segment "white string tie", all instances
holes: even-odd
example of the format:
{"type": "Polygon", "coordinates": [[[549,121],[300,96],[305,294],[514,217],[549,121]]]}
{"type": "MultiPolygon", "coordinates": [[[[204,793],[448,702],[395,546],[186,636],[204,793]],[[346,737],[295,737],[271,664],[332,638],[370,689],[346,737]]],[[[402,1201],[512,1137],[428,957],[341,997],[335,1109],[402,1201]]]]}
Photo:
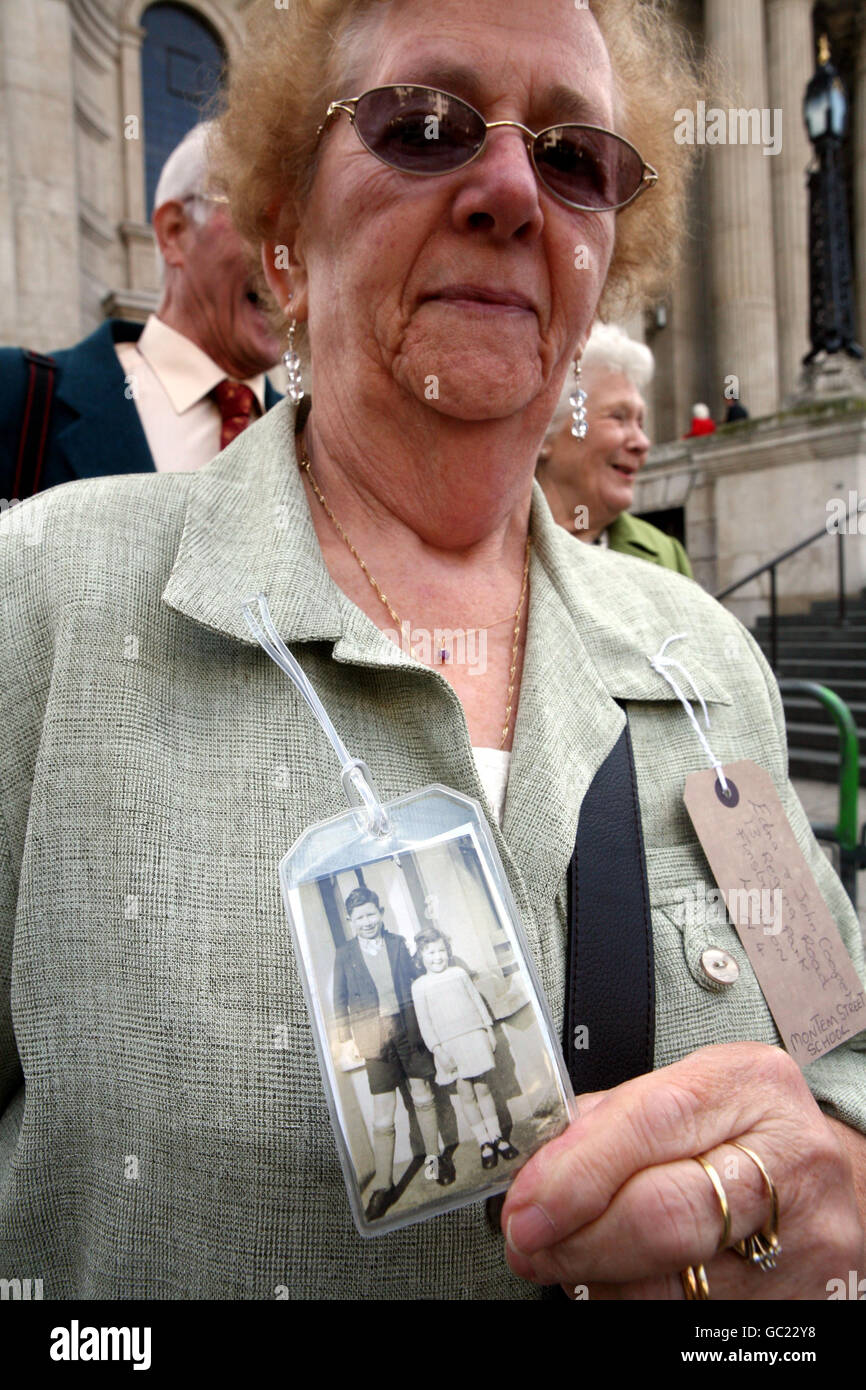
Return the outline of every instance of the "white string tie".
{"type": "Polygon", "coordinates": [[[695,698],[699,703],[703,713],[706,729],[710,730],[710,720],[705,700],[699,691],[693,678],[683,665],[674,658],[664,655],[669,644],[675,641],[688,639],[688,634],[676,634],[667,638],[655,656],[649,659],[650,665],[670,686],[681,703],[692,724],[703,749],[711,766],[715,770],[725,796],[729,795],[729,789],[721,764],[714,754],[687,697],[670,673],[672,668],[677,670],[691,686],[695,698]]]}

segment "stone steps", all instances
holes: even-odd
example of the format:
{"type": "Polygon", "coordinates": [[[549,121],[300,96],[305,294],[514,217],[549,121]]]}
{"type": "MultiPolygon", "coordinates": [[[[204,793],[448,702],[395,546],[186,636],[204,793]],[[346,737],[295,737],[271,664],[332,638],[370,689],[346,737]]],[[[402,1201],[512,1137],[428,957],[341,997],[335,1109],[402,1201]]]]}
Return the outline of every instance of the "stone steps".
{"type": "MultiPolygon", "coordinates": [[[[860,735],[860,783],[866,787],[866,596],[849,599],[845,624],[837,622],[838,604],[830,599],[814,603],[808,613],[783,615],[777,623],[777,679],[792,678],[816,682],[829,688],[849,706],[860,735]]],[[[834,721],[819,702],[801,693],[783,692],[791,776],[836,783],[839,776],[839,735],[834,721]]],[[[769,617],[761,616],[752,633],[769,661],[771,648],[769,617]]]]}

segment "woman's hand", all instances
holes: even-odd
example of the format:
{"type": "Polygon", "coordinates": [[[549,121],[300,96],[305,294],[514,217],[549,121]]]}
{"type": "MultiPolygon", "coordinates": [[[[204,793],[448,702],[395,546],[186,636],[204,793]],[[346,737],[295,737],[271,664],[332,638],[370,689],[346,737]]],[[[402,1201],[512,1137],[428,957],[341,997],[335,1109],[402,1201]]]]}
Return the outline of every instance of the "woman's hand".
{"type": "Polygon", "coordinates": [[[349,1038],[340,1045],[340,1050],[338,1064],[342,1070],[350,1070],[362,1065],[364,1060],[360,1053],[353,1039],[349,1038]]]}
{"type": "Polygon", "coordinates": [[[703,1263],[713,1299],[826,1299],[827,1281],[864,1268],[864,1234],[854,1189],[852,1158],[866,1168],[866,1140],[822,1115],[796,1063],[782,1050],[753,1042],[706,1047],[677,1063],[603,1092],[578,1098],[578,1120],[528,1161],[510,1188],[502,1213],[509,1265],[517,1274],[544,1284],[561,1283],[569,1295],[582,1284],[593,1299],[683,1299],[680,1271],[703,1263]],[[700,1153],[715,1167],[725,1189],[732,1222],[728,1246],[765,1228],[771,1210],[766,1185],[754,1161],[730,1143],[738,1140],[759,1154],[778,1193],[780,1254],[776,1270],[762,1271],[729,1249],[716,1253],[723,1227],[721,1205],[708,1175],[693,1158],[700,1153]]]}

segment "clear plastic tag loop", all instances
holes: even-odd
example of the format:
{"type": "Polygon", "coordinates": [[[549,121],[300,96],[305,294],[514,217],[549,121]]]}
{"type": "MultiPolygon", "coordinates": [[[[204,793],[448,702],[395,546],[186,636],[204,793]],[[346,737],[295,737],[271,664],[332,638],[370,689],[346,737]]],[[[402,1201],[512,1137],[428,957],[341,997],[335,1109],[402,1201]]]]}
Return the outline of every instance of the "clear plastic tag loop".
{"type": "Polygon", "coordinates": [[[390,823],[386,812],[379,799],[378,793],[367,765],[362,759],[351,759],[343,768],[341,778],[343,787],[350,804],[361,806],[366,810],[368,829],[371,834],[381,838],[390,832],[390,823]]]}
{"type": "Polygon", "coordinates": [[[363,807],[367,814],[367,822],[370,833],[380,837],[386,835],[389,829],[388,816],[381,804],[367,764],[362,760],[351,756],[328,715],[318,695],[298,663],[281,639],[272,621],[266,596],[260,593],[245,600],[242,606],[243,615],[252,634],[270,657],[290,679],[306,703],[331,743],[342,767],[341,782],[350,805],[363,807]],[[258,618],[252,609],[258,606],[258,618]]]}

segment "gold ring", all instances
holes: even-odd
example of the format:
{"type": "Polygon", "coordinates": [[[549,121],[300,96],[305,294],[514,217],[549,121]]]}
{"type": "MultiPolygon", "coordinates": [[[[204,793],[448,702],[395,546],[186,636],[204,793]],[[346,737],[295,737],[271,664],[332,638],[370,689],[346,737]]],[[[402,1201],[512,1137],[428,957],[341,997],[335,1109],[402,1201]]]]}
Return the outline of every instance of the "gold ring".
{"type": "Polygon", "coordinates": [[[704,1266],[700,1265],[686,1267],[680,1275],[686,1301],[706,1301],[710,1300],[708,1280],[704,1266]]]}
{"type": "Polygon", "coordinates": [[[716,1170],[708,1160],[702,1156],[693,1156],[693,1161],[698,1162],[704,1169],[712,1184],[720,1205],[723,1222],[723,1230],[716,1249],[717,1254],[727,1247],[731,1232],[731,1215],[724,1188],[716,1170]]]}
{"type": "Polygon", "coordinates": [[[738,1141],[730,1141],[734,1147],[739,1149],[752,1159],[763,1177],[770,1199],[771,1211],[769,1220],[765,1228],[734,1244],[732,1248],[737,1254],[766,1271],[774,1269],[783,1249],[778,1238],[779,1216],[779,1205],[777,1191],[768,1171],[760,1157],[750,1148],[738,1141]]]}

